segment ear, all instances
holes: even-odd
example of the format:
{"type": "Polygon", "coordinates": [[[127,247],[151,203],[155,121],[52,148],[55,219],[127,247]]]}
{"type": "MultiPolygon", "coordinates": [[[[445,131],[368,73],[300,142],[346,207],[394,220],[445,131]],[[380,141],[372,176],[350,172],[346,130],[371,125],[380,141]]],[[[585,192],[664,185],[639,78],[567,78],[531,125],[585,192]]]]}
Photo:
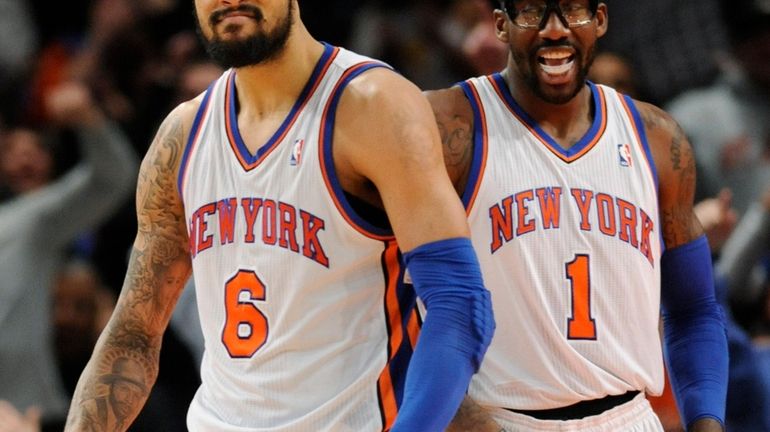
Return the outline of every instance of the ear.
{"type": "Polygon", "coordinates": [[[509,36],[508,17],[506,13],[500,9],[494,9],[495,34],[496,38],[505,44],[509,44],[509,36]]]}
{"type": "Polygon", "coordinates": [[[601,37],[607,32],[608,26],[608,20],[607,5],[601,1],[598,5],[595,17],[597,21],[597,37],[601,37]]]}

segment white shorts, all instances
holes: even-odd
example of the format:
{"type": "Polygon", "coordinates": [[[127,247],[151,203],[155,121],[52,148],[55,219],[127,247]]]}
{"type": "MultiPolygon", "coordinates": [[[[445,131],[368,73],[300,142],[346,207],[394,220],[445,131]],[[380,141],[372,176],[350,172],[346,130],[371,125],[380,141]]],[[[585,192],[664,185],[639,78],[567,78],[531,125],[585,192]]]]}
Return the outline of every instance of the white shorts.
{"type": "Polygon", "coordinates": [[[598,415],[586,417],[581,419],[563,421],[557,420],[541,420],[500,408],[493,408],[488,411],[495,420],[508,432],[556,431],[565,432],[660,432],[664,430],[657,416],[653,411],[644,394],[641,393],[631,400],[621,405],[612,408],[598,415]]]}

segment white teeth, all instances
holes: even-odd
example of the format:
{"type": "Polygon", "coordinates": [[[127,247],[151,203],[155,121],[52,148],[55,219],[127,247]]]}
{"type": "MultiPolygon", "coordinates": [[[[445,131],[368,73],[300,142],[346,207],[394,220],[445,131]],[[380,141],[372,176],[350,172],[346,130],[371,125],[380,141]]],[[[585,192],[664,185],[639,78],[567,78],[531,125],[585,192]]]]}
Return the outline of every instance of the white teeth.
{"type": "Polygon", "coordinates": [[[569,71],[575,61],[570,61],[560,65],[552,66],[544,64],[539,64],[542,68],[547,74],[554,75],[560,75],[565,73],[569,71]]]}
{"type": "Polygon", "coordinates": [[[568,52],[549,52],[541,54],[543,58],[556,60],[559,59],[564,59],[569,58],[571,54],[568,52]]]}

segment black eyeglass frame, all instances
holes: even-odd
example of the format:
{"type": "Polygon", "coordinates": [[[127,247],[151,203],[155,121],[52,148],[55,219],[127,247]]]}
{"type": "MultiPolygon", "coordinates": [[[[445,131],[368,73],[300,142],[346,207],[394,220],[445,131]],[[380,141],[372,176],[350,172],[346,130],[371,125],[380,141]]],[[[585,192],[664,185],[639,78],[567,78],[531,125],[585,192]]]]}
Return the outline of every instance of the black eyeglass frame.
{"type": "Polygon", "coordinates": [[[516,22],[517,10],[513,7],[512,7],[515,0],[501,0],[500,2],[502,9],[508,16],[511,22],[518,27],[524,29],[534,29],[536,28],[542,30],[545,26],[552,12],[556,14],[561,23],[567,28],[574,28],[586,25],[595,17],[598,6],[599,0],[589,0],[589,10],[591,13],[591,18],[587,21],[574,24],[571,24],[567,21],[562,12],[559,4],[560,0],[545,0],[546,6],[543,16],[537,26],[532,26],[522,25],[516,22]]]}

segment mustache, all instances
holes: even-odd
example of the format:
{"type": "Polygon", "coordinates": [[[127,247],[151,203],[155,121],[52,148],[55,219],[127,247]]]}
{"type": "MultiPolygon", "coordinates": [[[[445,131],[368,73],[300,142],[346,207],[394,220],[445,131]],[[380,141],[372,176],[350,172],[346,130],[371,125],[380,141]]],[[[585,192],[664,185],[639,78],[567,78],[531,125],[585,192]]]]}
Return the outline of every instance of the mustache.
{"type": "Polygon", "coordinates": [[[236,7],[218,9],[213,12],[212,13],[209,18],[209,21],[212,26],[215,25],[221,21],[228,15],[234,13],[240,12],[244,12],[252,16],[255,20],[259,21],[263,21],[263,14],[259,8],[250,4],[244,4],[239,5],[236,7]]]}

